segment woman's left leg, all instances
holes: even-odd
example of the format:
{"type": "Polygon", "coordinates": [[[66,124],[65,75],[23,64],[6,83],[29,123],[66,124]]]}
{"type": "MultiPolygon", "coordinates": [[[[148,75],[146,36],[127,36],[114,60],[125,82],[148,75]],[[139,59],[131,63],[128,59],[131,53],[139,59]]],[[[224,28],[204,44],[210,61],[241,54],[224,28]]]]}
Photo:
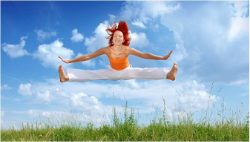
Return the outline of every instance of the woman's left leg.
{"type": "Polygon", "coordinates": [[[62,83],[69,80],[69,78],[65,73],[61,64],[58,69],[59,77],[61,83],[62,83]]]}

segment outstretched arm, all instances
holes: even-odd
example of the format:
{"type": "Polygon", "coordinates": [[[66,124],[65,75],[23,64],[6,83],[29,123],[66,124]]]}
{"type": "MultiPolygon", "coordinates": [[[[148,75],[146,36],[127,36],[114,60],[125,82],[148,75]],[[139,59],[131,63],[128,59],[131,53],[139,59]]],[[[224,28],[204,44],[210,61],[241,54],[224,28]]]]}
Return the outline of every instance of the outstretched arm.
{"type": "Polygon", "coordinates": [[[130,48],[129,54],[133,55],[146,59],[161,60],[167,60],[169,58],[173,51],[172,50],[165,56],[159,56],[149,53],[143,53],[133,48],[130,48]]]}
{"type": "Polygon", "coordinates": [[[72,59],[66,60],[59,56],[59,57],[63,62],[68,63],[72,63],[84,61],[91,60],[89,59],[95,58],[101,55],[105,54],[105,48],[101,48],[96,51],[92,53],[80,56],[74,59],[72,59]]]}

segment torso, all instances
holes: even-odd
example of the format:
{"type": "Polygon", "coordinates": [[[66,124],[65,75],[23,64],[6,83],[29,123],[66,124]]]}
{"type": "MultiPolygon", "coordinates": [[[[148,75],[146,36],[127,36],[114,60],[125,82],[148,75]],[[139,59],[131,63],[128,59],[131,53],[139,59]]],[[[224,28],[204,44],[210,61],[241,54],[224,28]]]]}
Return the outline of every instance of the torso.
{"type": "Polygon", "coordinates": [[[108,56],[110,63],[111,67],[116,70],[121,70],[127,68],[129,65],[128,57],[129,53],[129,47],[124,45],[120,48],[114,47],[115,46],[106,47],[106,55],[108,56]]]}
{"type": "Polygon", "coordinates": [[[129,47],[127,46],[122,46],[122,48],[121,49],[117,49],[113,46],[109,46],[111,47],[106,47],[107,49],[107,53],[106,53],[108,57],[115,58],[127,58],[129,54],[128,55],[129,51],[129,47]]]}

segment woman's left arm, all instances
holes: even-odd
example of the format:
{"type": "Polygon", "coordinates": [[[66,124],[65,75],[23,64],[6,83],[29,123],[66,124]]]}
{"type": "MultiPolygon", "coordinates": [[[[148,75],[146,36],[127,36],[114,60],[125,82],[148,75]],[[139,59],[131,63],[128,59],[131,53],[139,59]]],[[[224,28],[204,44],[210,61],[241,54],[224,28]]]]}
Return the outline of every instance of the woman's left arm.
{"type": "Polygon", "coordinates": [[[165,56],[159,56],[149,53],[143,53],[138,50],[134,49],[135,48],[130,48],[129,50],[129,54],[132,55],[146,59],[161,60],[167,60],[169,58],[173,51],[172,50],[165,56]]]}

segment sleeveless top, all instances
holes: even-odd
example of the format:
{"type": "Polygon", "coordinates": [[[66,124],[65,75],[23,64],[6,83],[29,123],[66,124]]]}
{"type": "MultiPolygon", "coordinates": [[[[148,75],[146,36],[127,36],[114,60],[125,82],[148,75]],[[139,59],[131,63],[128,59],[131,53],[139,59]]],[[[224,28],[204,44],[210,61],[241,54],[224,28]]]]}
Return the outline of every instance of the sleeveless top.
{"type": "MultiPolygon", "coordinates": [[[[113,56],[111,54],[109,57],[108,55],[110,63],[110,64],[113,69],[118,70],[122,70],[130,66],[128,58],[128,56],[124,58],[117,57],[119,58],[115,57],[111,57],[113,56]]],[[[112,50],[111,51],[110,49],[111,53],[112,54],[112,50]]]]}

